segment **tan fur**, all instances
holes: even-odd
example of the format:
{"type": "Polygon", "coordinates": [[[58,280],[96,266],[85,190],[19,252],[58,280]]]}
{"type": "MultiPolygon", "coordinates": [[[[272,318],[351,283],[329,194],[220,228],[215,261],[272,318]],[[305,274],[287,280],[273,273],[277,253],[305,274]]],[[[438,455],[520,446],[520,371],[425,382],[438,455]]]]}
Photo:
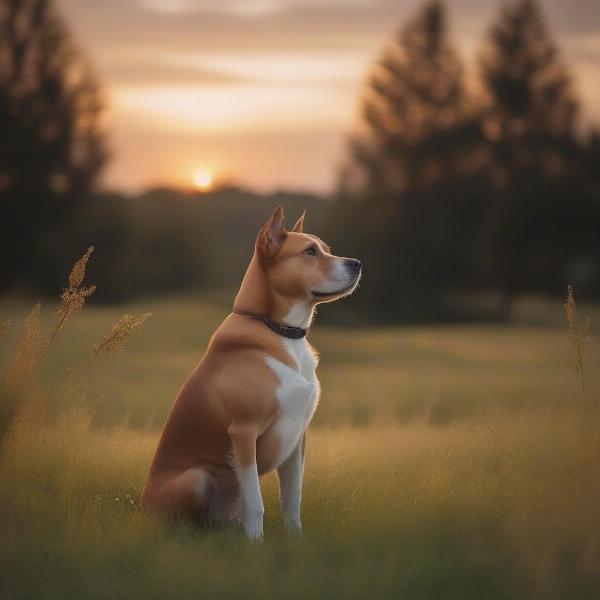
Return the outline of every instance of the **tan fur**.
{"type": "Polygon", "coordinates": [[[265,315],[280,323],[297,302],[318,303],[310,294],[329,276],[334,258],[329,253],[329,248],[319,239],[303,233],[303,214],[290,233],[284,230],[283,211],[279,206],[257,237],[255,251],[234,304],[234,312],[228,316],[213,335],[203,358],[180,390],[163,430],[142,496],[143,505],[149,510],[228,519],[239,518],[239,488],[237,469],[256,464],[260,476],[275,469],[279,443],[274,426],[280,413],[276,392],[280,383],[275,372],[266,364],[265,357],[269,356],[298,371],[300,367],[284,346],[284,339],[266,327],[263,322],[242,315],[246,313],[265,315]],[[318,244],[319,255],[308,259],[303,252],[306,246],[318,244]]]}

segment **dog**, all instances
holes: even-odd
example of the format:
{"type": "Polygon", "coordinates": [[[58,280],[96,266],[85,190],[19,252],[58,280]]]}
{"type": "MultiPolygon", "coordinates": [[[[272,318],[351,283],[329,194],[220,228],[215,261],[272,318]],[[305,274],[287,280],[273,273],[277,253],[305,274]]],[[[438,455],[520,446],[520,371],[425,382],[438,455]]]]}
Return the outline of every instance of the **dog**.
{"type": "Polygon", "coordinates": [[[262,475],[277,470],[284,522],[289,533],[302,533],[301,507],[306,431],[319,402],[320,386],[316,374],[318,355],[305,338],[317,304],[336,300],[351,294],[359,283],[362,267],[358,260],[333,255],[329,246],[316,236],[304,233],[304,212],[290,232],[285,229],[283,208],[279,205],[258,233],[254,253],[235,300],[233,311],[212,336],[205,354],[178,394],[162,432],[142,496],[142,504],[147,511],[182,515],[212,522],[241,522],[248,539],[255,541],[262,539],[264,509],[259,480],[262,475]]]}

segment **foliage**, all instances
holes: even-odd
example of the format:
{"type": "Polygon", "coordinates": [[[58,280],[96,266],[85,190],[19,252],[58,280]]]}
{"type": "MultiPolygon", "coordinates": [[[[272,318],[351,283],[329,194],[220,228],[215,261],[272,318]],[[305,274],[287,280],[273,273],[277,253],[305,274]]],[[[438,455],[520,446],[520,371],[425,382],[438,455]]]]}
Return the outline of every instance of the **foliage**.
{"type": "Polygon", "coordinates": [[[499,273],[499,285],[505,293],[503,311],[508,314],[513,295],[529,286],[540,287],[543,283],[563,287],[567,261],[581,259],[577,239],[586,228],[586,220],[595,216],[586,203],[586,195],[581,185],[580,156],[576,134],[577,103],[572,90],[570,78],[546,29],[536,0],[521,0],[502,8],[497,23],[492,27],[481,57],[481,81],[490,99],[482,125],[490,154],[490,171],[493,190],[489,203],[494,222],[487,234],[492,244],[493,266],[499,273]]]}
{"type": "Polygon", "coordinates": [[[181,190],[158,188],[132,198],[115,193],[98,195],[88,207],[89,216],[85,226],[72,234],[83,248],[92,240],[99,251],[89,274],[99,286],[95,298],[105,302],[114,302],[138,298],[151,294],[169,295],[184,290],[217,290],[239,286],[252,252],[256,234],[276,204],[283,203],[290,219],[308,208],[311,231],[323,233],[326,214],[332,210],[331,204],[317,197],[305,194],[275,194],[264,196],[237,189],[218,190],[200,195],[191,194],[181,190]]]}
{"type": "Polygon", "coordinates": [[[1,239],[0,292],[24,290],[53,295],[79,251],[93,243],[99,253],[89,272],[99,287],[94,300],[109,302],[189,290],[213,293],[239,285],[258,229],[275,204],[283,203],[290,216],[308,208],[308,229],[332,243],[336,254],[359,257],[365,266],[361,292],[333,311],[324,306],[321,313],[330,320],[405,321],[509,319],[515,296],[530,292],[559,296],[570,281],[582,299],[600,298],[600,239],[596,230],[600,215],[600,135],[582,129],[570,78],[534,0],[518,0],[503,6],[481,50],[478,90],[471,86],[447,28],[446,7],[442,0],[427,0],[390,40],[371,72],[362,98],[362,127],[349,143],[349,153],[335,202],[305,194],[274,193],[266,196],[227,187],[203,195],[160,187],[132,197],[116,193],[89,193],[105,159],[100,91],[49,0],[0,1],[0,24],[10,30],[17,15],[24,29],[40,33],[19,38],[18,31],[0,38],[0,55],[19,57],[18,47],[27,50],[26,84],[13,87],[6,78],[15,59],[0,62],[0,121],[6,118],[9,135],[0,139],[0,219],[11,224],[1,239]],[[77,153],[83,135],[90,159],[64,169],[77,174],[67,188],[47,184],[77,153]],[[56,54],[50,73],[34,60],[46,31],[53,31],[46,55],[56,54]],[[25,121],[30,105],[45,107],[34,129],[25,121]],[[63,119],[60,137],[46,139],[40,132],[54,129],[58,118],[63,119]]]}
{"type": "MultiPolygon", "coordinates": [[[[364,133],[350,142],[350,159],[343,173],[339,194],[349,215],[344,228],[361,223],[350,239],[360,247],[371,283],[362,297],[369,306],[376,306],[378,317],[397,320],[465,318],[455,311],[452,299],[455,295],[495,293],[498,299],[488,317],[509,318],[513,299],[519,293],[534,291],[558,294],[574,277],[583,293],[595,293],[600,275],[600,246],[592,231],[600,213],[594,138],[589,142],[576,136],[577,103],[566,71],[551,40],[535,0],[519,0],[503,7],[481,54],[481,82],[486,96],[480,98],[465,88],[459,59],[448,41],[442,1],[429,1],[392,41],[373,70],[363,101],[364,133]]],[[[339,240],[345,241],[343,232],[337,232],[339,240]]]]}
{"type": "Polygon", "coordinates": [[[75,249],[69,244],[68,233],[83,219],[81,210],[107,157],[101,117],[103,106],[100,90],[90,65],[79,51],[62,19],[58,15],[51,0],[0,0],[0,153],[0,222],[7,224],[0,241],[0,253],[11,260],[3,259],[0,274],[0,290],[5,289],[20,278],[39,283],[67,268],[61,252],[65,244],[73,254],[75,249]]]}
{"type": "Polygon", "coordinates": [[[557,142],[573,137],[578,106],[571,88],[570,78],[546,29],[536,0],[522,0],[502,7],[498,21],[491,29],[488,42],[481,56],[481,67],[482,79],[491,101],[485,125],[489,138],[499,144],[513,145],[521,151],[513,153],[506,148],[496,150],[506,169],[499,177],[510,177],[512,170],[525,168],[536,161],[548,166],[553,160],[559,160],[561,147],[557,142]],[[545,152],[526,152],[527,144],[538,149],[545,143],[545,152]]]}
{"type": "Polygon", "coordinates": [[[474,258],[480,242],[477,227],[482,218],[483,203],[481,193],[486,184],[481,172],[484,155],[480,133],[480,108],[465,88],[462,64],[448,38],[444,3],[436,0],[425,3],[420,11],[393,39],[374,68],[363,101],[365,131],[351,143],[351,158],[342,181],[341,199],[348,209],[347,229],[353,228],[353,222],[361,223],[360,231],[352,231],[352,239],[358,241],[360,254],[366,265],[365,273],[372,283],[361,292],[366,303],[377,306],[379,318],[410,320],[443,317],[444,291],[469,287],[477,280],[479,264],[474,258]]]}
{"type": "Polygon", "coordinates": [[[351,147],[357,167],[352,174],[356,179],[356,192],[393,194],[408,190],[420,189],[443,179],[450,169],[458,167],[453,160],[461,155],[457,150],[457,144],[465,145],[463,139],[471,119],[469,102],[465,90],[462,64],[447,37],[445,11],[440,0],[426,2],[423,9],[392,39],[374,68],[367,84],[362,111],[368,133],[356,138],[351,147]]]}

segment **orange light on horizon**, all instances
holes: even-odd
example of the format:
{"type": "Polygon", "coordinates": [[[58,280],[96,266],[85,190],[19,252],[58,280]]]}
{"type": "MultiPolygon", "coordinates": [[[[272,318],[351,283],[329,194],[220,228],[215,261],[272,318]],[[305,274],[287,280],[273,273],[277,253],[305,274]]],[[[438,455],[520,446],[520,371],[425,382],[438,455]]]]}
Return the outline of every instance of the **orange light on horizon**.
{"type": "Polygon", "coordinates": [[[213,181],[213,174],[206,170],[197,170],[193,175],[193,183],[195,188],[199,191],[207,191],[211,188],[213,181]]]}

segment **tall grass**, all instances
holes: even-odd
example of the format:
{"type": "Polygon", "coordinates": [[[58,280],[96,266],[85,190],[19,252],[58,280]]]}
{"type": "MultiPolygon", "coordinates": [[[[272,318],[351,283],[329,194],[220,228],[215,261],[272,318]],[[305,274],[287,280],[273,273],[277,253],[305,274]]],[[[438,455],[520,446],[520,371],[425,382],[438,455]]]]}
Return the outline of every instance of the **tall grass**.
{"type": "MultiPolygon", "coordinates": [[[[0,383],[0,448],[2,448],[4,440],[21,413],[26,412],[30,414],[36,409],[38,421],[44,418],[41,399],[48,401],[56,398],[57,391],[50,395],[35,390],[36,377],[40,364],[52,349],[54,343],[67,324],[83,307],[88,298],[95,292],[95,286],[83,286],[87,265],[94,248],[90,247],[74,265],[68,277],[68,286],[62,289],[53,324],[45,334],[41,319],[41,302],[36,303],[24,319],[22,332],[11,360],[0,383]]],[[[122,352],[131,334],[139,329],[151,313],[145,313],[137,318],[127,314],[115,322],[99,343],[93,346],[78,367],[69,370],[70,377],[81,372],[92,359],[111,354],[122,352]]],[[[0,330],[0,338],[12,325],[12,321],[5,321],[0,330]]]]}
{"type": "Polygon", "coordinates": [[[586,346],[591,340],[591,320],[588,318],[582,327],[579,323],[574,291],[573,287],[569,285],[567,299],[564,307],[568,328],[568,337],[574,352],[574,369],[578,377],[581,388],[581,393],[583,410],[584,430],[589,421],[590,416],[586,392],[584,366],[584,354],[586,346]]]}
{"type": "MultiPolygon", "coordinates": [[[[38,421],[22,409],[12,422],[0,468],[0,597],[179,598],[478,598],[596,598],[600,583],[600,446],[582,440],[580,425],[585,405],[566,401],[561,411],[544,411],[541,404],[526,412],[492,410],[473,420],[440,419],[424,412],[410,421],[375,420],[357,427],[350,423],[312,428],[309,432],[303,514],[305,534],[302,539],[289,539],[279,517],[277,485],[272,476],[262,483],[266,509],[266,542],[260,547],[248,545],[236,530],[201,531],[184,522],[168,523],[142,515],[137,501],[157,439],[155,431],[136,430],[123,426],[109,430],[92,427],[90,414],[74,404],[62,411],[57,419],[38,421]]],[[[363,354],[373,373],[380,373],[385,360],[393,360],[397,341],[387,339],[382,357],[369,350],[369,332],[360,332],[363,354]]],[[[343,355],[354,366],[357,352],[340,332],[327,337],[327,353],[343,355]]],[[[328,381],[347,402],[369,391],[344,375],[328,381]]],[[[500,353],[522,350],[521,358],[537,351],[535,344],[525,353],[526,338],[514,332],[500,353]]],[[[457,401],[465,392],[484,395],[474,364],[470,388],[456,388],[457,401]]],[[[122,349],[121,338],[108,332],[97,345],[105,348],[122,349]]],[[[567,316],[573,342],[573,323],[577,323],[575,299],[571,291],[567,316]]],[[[438,338],[438,347],[445,342],[459,345],[459,338],[438,338]]],[[[586,360],[586,345],[580,345],[580,365],[586,360]]],[[[536,374],[536,360],[522,365],[536,374]]],[[[136,328],[136,319],[127,319],[129,331],[136,328]]],[[[325,388],[323,403],[335,391],[325,388]]],[[[465,334],[462,343],[467,347],[473,339],[465,334]]],[[[592,411],[594,398],[587,398],[587,410],[592,411]]]]}

